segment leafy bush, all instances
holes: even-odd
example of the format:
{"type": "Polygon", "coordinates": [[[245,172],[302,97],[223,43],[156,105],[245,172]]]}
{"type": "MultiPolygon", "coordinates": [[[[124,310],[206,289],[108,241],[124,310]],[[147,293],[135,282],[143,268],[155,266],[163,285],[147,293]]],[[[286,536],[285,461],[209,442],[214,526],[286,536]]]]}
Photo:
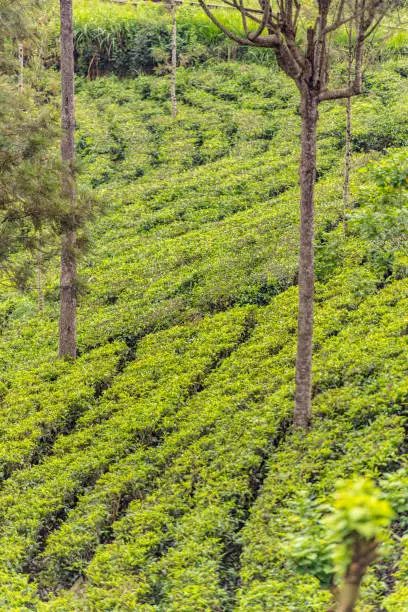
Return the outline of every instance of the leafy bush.
{"type": "Polygon", "coordinates": [[[368,167],[361,168],[360,172],[367,173],[368,180],[361,188],[359,193],[361,206],[351,217],[351,227],[360,232],[363,237],[369,240],[372,246],[370,250],[370,258],[376,267],[380,268],[387,274],[404,275],[408,264],[405,251],[406,237],[408,230],[408,167],[405,150],[387,150],[387,155],[380,161],[370,163],[368,167]]]}
{"type": "Polygon", "coordinates": [[[334,559],[339,577],[343,579],[353,558],[354,549],[359,538],[364,541],[381,540],[394,515],[393,509],[373,482],[366,479],[361,478],[338,483],[332,512],[326,519],[327,528],[336,543],[334,559]]]}

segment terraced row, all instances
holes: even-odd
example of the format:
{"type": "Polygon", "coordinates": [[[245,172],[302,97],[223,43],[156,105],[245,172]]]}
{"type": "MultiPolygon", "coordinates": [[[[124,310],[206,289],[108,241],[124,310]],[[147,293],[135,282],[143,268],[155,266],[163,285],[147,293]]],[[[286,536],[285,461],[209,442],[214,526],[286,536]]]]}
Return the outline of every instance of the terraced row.
{"type": "MultiPolygon", "coordinates": [[[[76,582],[85,571],[91,585],[84,588],[91,606],[128,605],[126,593],[140,603],[165,600],[168,607],[175,596],[175,607],[196,605],[192,576],[186,575],[192,599],[181,589],[178,596],[155,593],[162,574],[157,568],[174,558],[174,576],[189,566],[184,556],[194,551],[194,542],[204,546],[211,558],[215,587],[207,593],[221,607],[228,606],[229,584],[238,568],[238,556],[225,576],[225,557],[246,519],[249,508],[262,481],[265,460],[282,435],[282,426],[290,414],[291,407],[296,301],[295,293],[291,290],[279,296],[256,316],[258,324],[249,340],[247,336],[254,324],[253,308],[243,308],[205,320],[198,326],[182,327],[146,337],[138,349],[137,358],[102,396],[99,404],[79,418],[76,432],[58,439],[53,448],[53,455],[41,465],[20,472],[9,480],[0,499],[6,526],[2,549],[6,552],[13,541],[12,571],[8,581],[25,566],[39,581],[41,594],[76,582]],[[197,521],[203,521],[203,542],[196,542],[197,521]],[[129,576],[136,568],[136,583],[129,587],[129,576]],[[140,519],[150,521],[150,527],[137,526],[140,519]],[[209,528],[216,516],[220,531],[209,528]],[[115,558],[108,573],[104,560],[115,558]],[[149,546],[138,543],[139,536],[150,541],[149,546]],[[215,364],[218,369],[202,380],[215,364]],[[141,579],[137,567],[148,573],[141,579]]],[[[323,344],[347,322],[351,325],[360,310],[354,310],[362,298],[353,285],[353,274],[358,275],[359,267],[352,272],[322,288],[319,334],[317,342],[323,344]]],[[[209,580],[209,568],[196,574],[209,580]]]]}

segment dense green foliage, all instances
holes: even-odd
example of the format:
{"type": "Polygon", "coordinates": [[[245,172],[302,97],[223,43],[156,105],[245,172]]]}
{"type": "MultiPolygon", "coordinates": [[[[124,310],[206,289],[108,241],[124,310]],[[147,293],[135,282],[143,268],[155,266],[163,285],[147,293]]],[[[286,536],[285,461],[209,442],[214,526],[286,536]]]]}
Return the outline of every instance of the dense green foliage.
{"type": "Polygon", "coordinates": [[[408,505],[406,454],[407,257],[404,233],[408,142],[408,66],[405,58],[393,58],[372,68],[365,76],[367,95],[353,101],[354,182],[349,236],[342,235],[342,179],[345,113],[342,104],[332,102],[321,108],[317,194],[317,289],[312,431],[306,434],[291,433],[297,304],[298,180],[297,173],[299,122],[297,93],[291,83],[272,68],[234,62],[178,71],[179,117],[171,120],[167,77],[142,76],[130,81],[107,76],[91,82],[78,80],[78,152],[82,160],[82,178],[105,206],[91,229],[93,247],[82,261],[84,288],[79,310],[79,357],[76,362],[57,360],[58,278],[51,265],[46,278],[46,309],[38,315],[34,290],[23,297],[4,290],[0,303],[0,412],[1,416],[0,565],[0,608],[6,610],[128,610],[177,612],[326,610],[331,597],[327,587],[335,566],[326,549],[322,504],[331,503],[336,481],[357,474],[381,480],[396,516],[381,560],[365,580],[359,612],[405,610],[408,605],[408,540],[402,537],[408,505]],[[399,217],[382,235],[374,214],[399,217]]]}
{"type": "MultiPolygon", "coordinates": [[[[151,4],[143,1],[136,6],[130,4],[120,5],[101,0],[82,0],[75,5],[75,27],[74,31],[77,66],[78,73],[92,77],[109,72],[122,76],[156,71],[163,72],[168,65],[170,49],[170,12],[158,4],[151,4]]],[[[275,65],[273,50],[251,47],[241,47],[226,37],[204,14],[197,6],[191,7],[188,3],[177,8],[177,36],[178,62],[183,66],[199,64],[213,58],[221,59],[242,58],[247,62],[268,65],[275,65]]],[[[403,30],[395,29],[390,32],[385,28],[383,34],[386,38],[378,46],[378,52],[383,58],[408,53],[408,36],[403,30]]],[[[222,23],[238,34],[242,31],[242,24],[235,11],[216,9],[216,14],[222,23]]],[[[344,48],[347,43],[347,35],[340,31],[335,34],[334,46],[340,55],[344,55],[344,48]]]]}
{"type": "MultiPolygon", "coordinates": [[[[80,74],[94,76],[108,72],[129,76],[159,69],[165,69],[170,51],[170,15],[168,10],[158,4],[148,6],[142,3],[137,6],[109,4],[100,0],[85,0],[75,7],[75,29],[74,34],[77,64],[77,69],[80,74]]],[[[182,65],[196,64],[214,57],[227,58],[233,53],[258,58],[264,56],[269,62],[273,62],[273,53],[247,52],[243,49],[238,52],[236,45],[232,45],[226,38],[206,17],[202,11],[187,5],[180,8],[177,12],[177,42],[179,61],[182,65]]],[[[239,23],[234,14],[229,11],[222,11],[222,17],[236,30],[239,23]]]]}
{"type": "Polygon", "coordinates": [[[38,250],[39,234],[43,227],[50,228],[50,219],[57,220],[63,208],[59,194],[59,173],[57,139],[58,125],[55,105],[51,102],[49,93],[53,85],[53,79],[35,60],[28,69],[27,62],[22,70],[18,60],[18,41],[22,44],[26,54],[31,54],[33,60],[38,58],[43,30],[40,26],[34,31],[33,25],[38,17],[42,3],[32,3],[22,0],[11,4],[2,0],[0,6],[1,37],[0,42],[0,268],[6,271],[16,285],[24,287],[32,270],[32,260],[38,250]],[[19,76],[22,81],[18,88],[19,76]]]}

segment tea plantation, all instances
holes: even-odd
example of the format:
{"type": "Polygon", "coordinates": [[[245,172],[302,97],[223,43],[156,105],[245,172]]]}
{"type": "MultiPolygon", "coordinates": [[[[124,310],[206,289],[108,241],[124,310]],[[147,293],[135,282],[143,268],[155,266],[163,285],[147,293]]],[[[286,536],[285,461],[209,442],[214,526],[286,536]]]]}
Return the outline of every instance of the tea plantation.
{"type": "Polygon", "coordinates": [[[37,313],[35,287],[22,297],[4,279],[0,308],[0,525],[0,610],[187,612],[227,611],[326,612],[332,598],[327,581],[332,561],[322,562],[321,502],[329,503],[337,480],[363,474],[380,482],[392,502],[396,517],[379,559],[364,579],[358,612],[401,612],[408,609],[408,508],[407,425],[408,253],[406,244],[408,184],[408,61],[403,44],[396,49],[390,45],[365,74],[365,94],[353,101],[353,166],[348,234],[343,231],[343,198],[345,105],[334,101],[321,106],[318,143],[316,299],[313,386],[313,426],[307,434],[292,431],[297,312],[299,104],[296,88],[276,68],[272,59],[227,61],[214,57],[177,71],[178,118],[171,119],[168,75],[145,74],[125,79],[118,70],[91,80],[77,74],[77,143],[82,182],[98,199],[98,213],[90,228],[90,246],[81,261],[82,287],[78,316],[78,360],[57,360],[58,281],[56,260],[49,263],[45,278],[45,310],[37,313]],[[395,194],[383,176],[401,175],[395,194]]]}

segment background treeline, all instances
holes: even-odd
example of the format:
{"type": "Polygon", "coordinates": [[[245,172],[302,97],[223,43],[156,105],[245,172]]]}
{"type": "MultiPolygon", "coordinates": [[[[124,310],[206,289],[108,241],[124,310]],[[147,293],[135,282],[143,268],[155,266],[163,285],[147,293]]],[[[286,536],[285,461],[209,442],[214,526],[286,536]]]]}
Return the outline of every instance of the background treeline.
{"type": "MultiPolygon", "coordinates": [[[[163,72],[167,71],[170,51],[171,25],[170,13],[165,7],[148,2],[140,2],[137,6],[116,4],[101,0],[86,0],[74,6],[74,39],[76,59],[76,70],[79,75],[93,77],[111,72],[119,76],[134,76],[142,73],[163,72]]],[[[212,59],[221,60],[241,59],[247,62],[254,62],[266,65],[275,65],[276,61],[272,50],[259,48],[242,47],[227,38],[204,14],[198,7],[182,6],[177,9],[177,43],[179,64],[183,66],[192,66],[212,59]]],[[[391,34],[388,30],[386,39],[381,44],[377,43],[380,58],[388,58],[392,56],[408,54],[408,33],[396,28],[391,34]]],[[[234,11],[218,10],[217,13],[231,30],[239,31],[239,21],[234,11]]],[[[336,33],[336,44],[340,54],[347,46],[347,38],[344,32],[336,33]]],[[[51,62],[56,61],[58,29],[55,24],[54,38],[54,55],[50,55],[51,62]]]]}

